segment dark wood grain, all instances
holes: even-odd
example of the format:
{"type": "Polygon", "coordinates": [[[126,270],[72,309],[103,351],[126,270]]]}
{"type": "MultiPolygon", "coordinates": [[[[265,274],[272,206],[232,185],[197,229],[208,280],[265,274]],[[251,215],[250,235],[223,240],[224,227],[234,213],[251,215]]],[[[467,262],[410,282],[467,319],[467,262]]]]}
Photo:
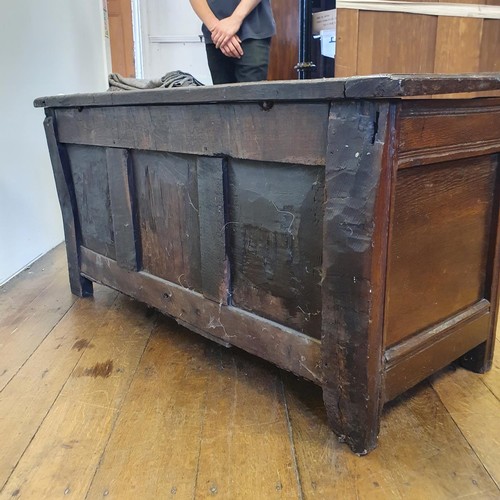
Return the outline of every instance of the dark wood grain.
{"type": "Polygon", "coordinates": [[[480,316],[490,313],[490,303],[487,299],[482,299],[475,304],[461,311],[444,321],[408,338],[385,351],[384,358],[387,368],[399,363],[403,360],[428,347],[448,334],[450,330],[476,319],[480,316]]]}
{"type": "Polygon", "coordinates": [[[474,157],[495,152],[500,149],[500,113],[497,106],[498,100],[491,99],[480,102],[457,100],[450,106],[449,101],[425,103],[420,104],[406,103],[402,104],[399,149],[399,167],[408,167],[468,157],[474,157]]]}
{"type": "Polygon", "coordinates": [[[238,104],[208,104],[188,106],[120,106],[109,108],[62,109],[57,111],[61,142],[200,155],[205,156],[218,156],[225,155],[237,158],[317,165],[323,165],[325,160],[328,102],[316,103],[284,103],[262,108],[258,103],[238,104]]]}
{"type": "Polygon", "coordinates": [[[84,274],[92,279],[123,292],[132,297],[142,301],[175,318],[180,318],[184,326],[202,330],[244,350],[276,364],[316,383],[321,383],[320,364],[320,345],[318,341],[253,314],[230,306],[225,306],[206,299],[200,294],[173,283],[153,276],[144,272],[133,273],[120,268],[114,261],[89,250],[82,248],[82,269],[84,274]]]}
{"type": "Polygon", "coordinates": [[[35,107],[51,107],[106,106],[138,105],[157,104],[176,104],[199,103],[255,102],[259,103],[279,101],[310,100],[343,98],[345,81],[340,79],[311,81],[283,81],[242,83],[201,87],[191,87],[171,89],[156,89],[145,91],[135,91],[96,93],[41,97],[34,101],[35,107]]]}
{"type": "Polygon", "coordinates": [[[116,259],[119,265],[124,268],[130,270],[138,270],[139,262],[137,216],[137,212],[134,205],[133,194],[133,186],[131,158],[127,150],[115,148],[106,149],[107,171],[109,186],[113,225],[113,229],[116,248],[116,259]]]}
{"type": "Polygon", "coordinates": [[[236,305],[319,339],[321,328],[321,277],[324,168],[320,167],[231,160],[229,164],[228,211],[228,222],[232,275],[232,301],[236,305]]]}
{"type": "Polygon", "coordinates": [[[197,162],[198,197],[200,242],[202,291],[204,296],[219,303],[228,304],[229,282],[229,265],[226,255],[226,228],[224,196],[224,189],[226,174],[225,160],[221,158],[212,158],[200,157],[197,162]]]}
{"type": "Polygon", "coordinates": [[[388,264],[386,317],[385,324],[385,345],[390,346],[415,333],[441,321],[485,297],[485,282],[491,232],[491,219],[497,163],[491,155],[472,159],[459,160],[400,171],[397,178],[394,217],[388,264]]]}
{"type": "Polygon", "coordinates": [[[81,241],[84,246],[111,258],[116,258],[116,250],[111,211],[111,205],[109,185],[107,172],[106,149],[97,147],[72,144],[66,147],[68,154],[77,206],[77,215],[81,232],[81,241]]]}
{"type": "Polygon", "coordinates": [[[495,341],[498,324],[499,291],[500,273],[500,154],[495,155],[496,167],[495,190],[492,210],[491,233],[487,269],[486,267],[485,295],[490,302],[491,306],[491,321],[488,336],[485,342],[464,355],[460,360],[463,367],[478,373],[484,373],[490,370],[492,366],[495,347],[495,341]]]}
{"type": "Polygon", "coordinates": [[[346,80],[345,97],[353,98],[384,97],[388,98],[395,97],[436,95],[454,93],[481,92],[480,91],[496,90],[500,89],[500,73],[471,73],[469,74],[421,74],[401,75],[395,74],[360,77],[351,77],[346,80]]]}
{"type": "Polygon", "coordinates": [[[433,373],[441,369],[468,351],[485,341],[488,335],[491,318],[490,313],[485,313],[466,322],[455,325],[443,330],[442,334],[431,343],[426,343],[419,349],[412,350],[410,355],[388,366],[385,376],[384,392],[386,401],[394,398],[433,373]]]}
{"type": "Polygon", "coordinates": [[[81,94],[62,96],[41,97],[35,100],[34,106],[41,107],[109,106],[183,103],[262,101],[277,101],[383,97],[422,96],[426,95],[496,90],[500,89],[500,73],[480,73],[476,74],[446,75],[440,74],[405,75],[392,74],[361,77],[337,78],[306,81],[287,81],[232,84],[208,87],[201,87],[140,91],[81,94]]]}
{"type": "Polygon", "coordinates": [[[65,147],[58,144],[56,127],[54,117],[49,113],[44,121],[44,125],[47,141],[50,156],[61,209],[64,227],[70,284],[72,293],[82,297],[87,296],[91,296],[93,292],[92,282],[80,274],[80,254],[81,234],[78,222],[77,208],[68,156],[65,147]]]}
{"type": "Polygon", "coordinates": [[[132,151],[132,158],[136,188],[136,199],[138,215],[142,261],[142,268],[153,275],[177,283],[181,286],[201,291],[202,287],[200,257],[200,241],[198,195],[196,168],[196,158],[192,156],[142,151],[132,151]]]}
{"type": "Polygon", "coordinates": [[[322,330],[322,363],[324,375],[323,395],[331,427],[357,454],[365,454],[376,446],[381,408],[382,373],[382,349],[383,291],[385,287],[385,262],[389,213],[391,162],[386,154],[390,140],[390,105],[362,102],[347,102],[331,107],[328,150],[325,178],[325,194],[322,296],[323,315],[322,330]]]}

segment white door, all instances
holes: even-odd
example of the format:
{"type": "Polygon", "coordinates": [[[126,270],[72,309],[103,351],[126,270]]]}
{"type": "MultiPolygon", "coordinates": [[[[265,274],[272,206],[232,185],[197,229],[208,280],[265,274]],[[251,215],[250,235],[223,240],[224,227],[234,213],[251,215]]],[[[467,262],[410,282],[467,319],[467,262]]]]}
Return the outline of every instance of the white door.
{"type": "Polygon", "coordinates": [[[207,63],[204,42],[200,39],[201,31],[201,22],[192,10],[189,0],[132,0],[134,9],[134,19],[136,38],[140,37],[140,43],[136,43],[135,48],[138,65],[138,76],[145,78],[158,78],[171,71],[180,70],[191,74],[205,84],[211,84],[211,79],[207,63]]]}

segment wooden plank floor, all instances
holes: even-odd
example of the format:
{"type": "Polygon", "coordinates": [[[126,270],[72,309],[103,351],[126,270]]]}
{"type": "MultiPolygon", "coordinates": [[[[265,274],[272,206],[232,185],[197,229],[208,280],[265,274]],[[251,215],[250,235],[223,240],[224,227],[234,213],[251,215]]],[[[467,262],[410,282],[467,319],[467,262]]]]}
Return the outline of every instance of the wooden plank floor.
{"type": "Polygon", "coordinates": [[[413,499],[500,498],[500,364],[497,357],[493,370],[483,377],[451,366],[390,404],[384,410],[379,448],[366,457],[356,457],[329,432],[320,389],[239,350],[223,348],[178,326],[175,322],[112,290],[96,285],[94,299],[75,299],[69,291],[64,249],[61,245],[0,289],[0,498],[49,499],[63,498],[166,499],[413,499]]]}

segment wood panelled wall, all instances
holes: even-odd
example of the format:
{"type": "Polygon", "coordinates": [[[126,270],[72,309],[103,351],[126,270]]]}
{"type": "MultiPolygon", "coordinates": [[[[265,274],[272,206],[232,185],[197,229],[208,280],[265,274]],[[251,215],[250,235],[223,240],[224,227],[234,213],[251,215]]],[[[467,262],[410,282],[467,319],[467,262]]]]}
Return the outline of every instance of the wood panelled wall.
{"type": "Polygon", "coordinates": [[[112,71],[127,77],[135,77],[133,33],[131,4],[130,0],[107,0],[110,38],[112,59],[112,71]]]}
{"type": "Polygon", "coordinates": [[[297,72],[294,68],[298,61],[299,39],[299,6],[298,1],[292,2],[289,0],[272,0],[272,4],[273,12],[276,24],[276,34],[272,40],[269,69],[268,74],[268,80],[282,80],[297,79],[297,72]]]}
{"type": "MultiPolygon", "coordinates": [[[[268,80],[298,80],[298,73],[295,67],[299,61],[300,17],[300,0],[272,0],[272,5],[276,26],[276,34],[272,40],[268,77],[268,80]]],[[[329,77],[333,76],[334,66],[332,59],[321,56],[320,47],[320,41],[311,39],[311,61],[317,66],[311,73],[310,78],[316,78],[329,77]]],[[[309,0],[313,13],[333,9],[335,0],[309,0]]]]}
{"type": "MultiPolygon", "coordinates": [[[[500,20],[388,12],[347,9],[338,9],[337,28],[337,41],[336,76],[340,77],[381,73],[459,73],[500,71],[500,20]]],[[[488,0],[490,5],[500,5],[500,0],[488,0]]]]}

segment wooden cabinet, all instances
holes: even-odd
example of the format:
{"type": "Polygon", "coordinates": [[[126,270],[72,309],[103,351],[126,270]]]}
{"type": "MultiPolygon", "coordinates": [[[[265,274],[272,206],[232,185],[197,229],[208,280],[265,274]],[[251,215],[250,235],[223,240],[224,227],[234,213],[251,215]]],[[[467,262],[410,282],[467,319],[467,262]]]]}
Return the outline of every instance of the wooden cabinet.
{"type": "Polygon", "coordinates": [[[109,34],[111,47],[112,71],[126,77],[135,77],[134,56],[134,47],[133,36],[131,4],[130,0],[107,0],[107,4],[109,25],[109,34]]]}

